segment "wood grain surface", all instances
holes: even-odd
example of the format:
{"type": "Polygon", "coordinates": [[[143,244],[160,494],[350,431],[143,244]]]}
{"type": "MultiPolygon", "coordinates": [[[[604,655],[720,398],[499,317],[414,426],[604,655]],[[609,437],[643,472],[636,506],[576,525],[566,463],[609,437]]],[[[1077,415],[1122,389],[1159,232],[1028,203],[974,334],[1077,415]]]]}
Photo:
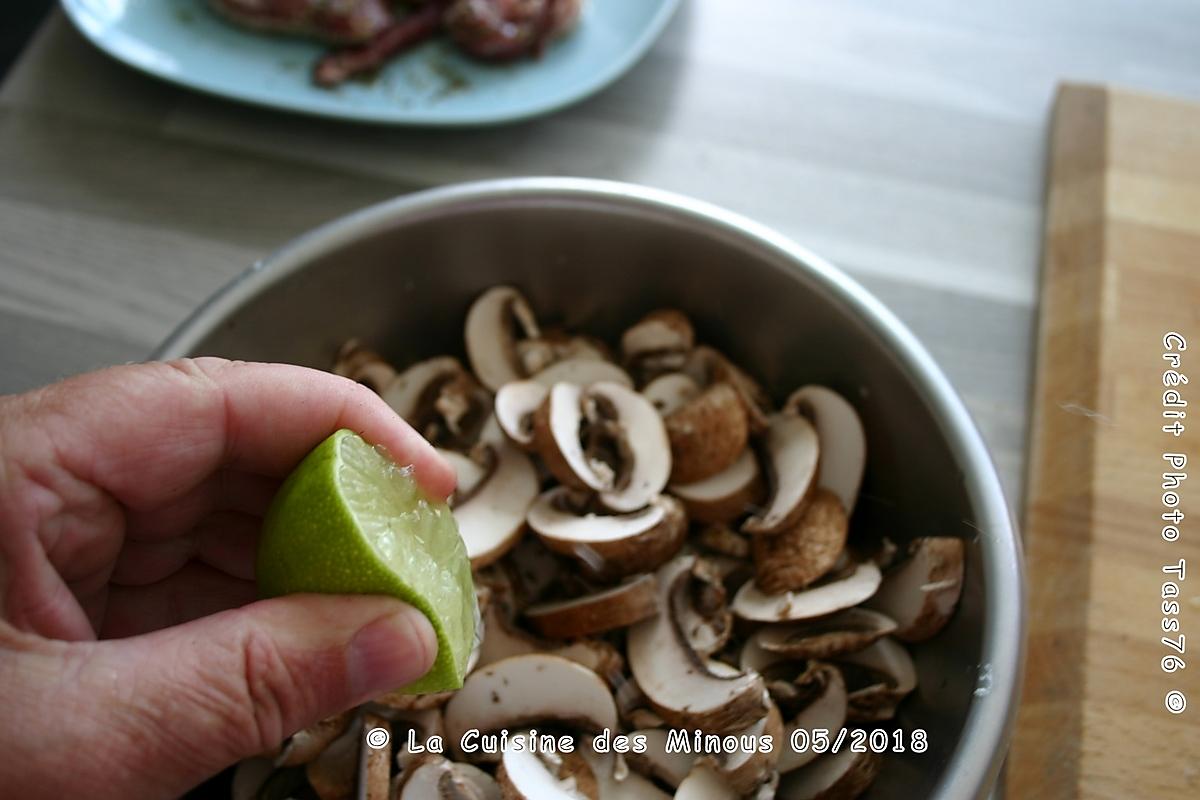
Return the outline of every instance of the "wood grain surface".
{"type": "MultiPolygon", "coordinates": [[[[1200,494],[1200,415],[1188,415],[1181,435],[1161,430],[1175,420],[1163,417],[1164,371],[1172,370],[1163,336],[1176,331],[1190,343],[1176,372],[1200,378],[1200,106],[1102,88],[1065,86],[1057,98],[1052,139],[1041,314],[1024,529],[1031,587],[1029,652],[1024,695],[1008,771],[1009,797],[1163,798],[1200,796],[1200,524],[1188,518],[1200,494]],[[1184,516],[1177,541],[1164,541],[1161,531],[1174,505],[1164,505],[1163,473],[1197,473],[1174,492],[1184,516]],[[1178,613],[1163,613],[1163,582],[1180,587],[1178,613]],[[1182,691],[1191,705],[1178,716],[1167,711],[1165,697],[1171,691],[1182,691]],[[1164,674],[1161,659],[1178,654],[1188,667],[1164,674]],[[1180,471],[1164,460],[1163,453],[1184,453],[1190,464],[1180,471]],[[1181,634],[1187,652],[1181,655],[1161,640],[1181,634]],[[1187,560],[1182,582],[1162,569],[1187,560]],[[1179,621],[1179,631],[1164,632],[1163,619],[1179,621]]],[[[1197,405],[1197,390],[1179,386],[1182,396],[1197,405]]]]}

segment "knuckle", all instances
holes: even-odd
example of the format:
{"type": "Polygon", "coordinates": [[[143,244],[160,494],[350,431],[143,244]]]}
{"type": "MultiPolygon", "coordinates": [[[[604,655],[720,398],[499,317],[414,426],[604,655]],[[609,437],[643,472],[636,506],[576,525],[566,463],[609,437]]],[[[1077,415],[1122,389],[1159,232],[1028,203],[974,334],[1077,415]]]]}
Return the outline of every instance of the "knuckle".
{"type": "Polygon", "coordinates": [[[305,705],[305,685],[294,673],[287,659],[272,638],[264,632],[252,627],[245,633],[241,643],[242,667],[240,678],[244,700],[242,706],[246,711],[241,725],[243,734],[249,737],[248,752],[258,752],[270,749],[279,743],[298,723],[305,705]]]}

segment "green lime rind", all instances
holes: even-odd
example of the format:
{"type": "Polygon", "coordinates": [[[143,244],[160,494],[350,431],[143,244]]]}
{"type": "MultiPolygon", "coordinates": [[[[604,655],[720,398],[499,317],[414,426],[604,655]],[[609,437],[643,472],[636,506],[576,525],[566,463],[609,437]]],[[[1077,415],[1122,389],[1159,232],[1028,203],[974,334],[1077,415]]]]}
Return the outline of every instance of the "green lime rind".
{"type": "Polygon", "coordinates": [[[305,592],[348,594],[386,594],[407,602],[425,614],[437,635],[438,651],[434,665],[424,677],[399,690],[411,694],[460,689],[474,640],[478,612],[469,559],[447,504],[429,500],[406,469],[397,467],[388,457],[348,430],[340,430],[318,445],[285,480],[266,515],[258,552],[257,581],[260,593],[266,597],[305,592]]]}

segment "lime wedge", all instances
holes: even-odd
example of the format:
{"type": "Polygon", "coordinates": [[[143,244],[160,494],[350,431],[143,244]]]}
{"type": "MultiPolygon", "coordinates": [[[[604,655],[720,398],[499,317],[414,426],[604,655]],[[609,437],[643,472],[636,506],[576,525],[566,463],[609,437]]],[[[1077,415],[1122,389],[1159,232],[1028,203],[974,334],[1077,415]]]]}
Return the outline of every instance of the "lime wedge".
{"type": "Polygon", "coordinates": [[[391,595],[412,605],[427,615],[438,638],[438,655],[427,675],[401,690],[412,694],[461,688],[476,633],[477,608],[470,563],[450,510],[445,503],[429,500],[412,476],[410,468],[397,466],[383,450],[370,446],[357,434],[343,428],[332,435],[310,452],[281,485],[266,516],[257,557],[257,584],[261,594],[268,597],[301,592],[391,595]]]}

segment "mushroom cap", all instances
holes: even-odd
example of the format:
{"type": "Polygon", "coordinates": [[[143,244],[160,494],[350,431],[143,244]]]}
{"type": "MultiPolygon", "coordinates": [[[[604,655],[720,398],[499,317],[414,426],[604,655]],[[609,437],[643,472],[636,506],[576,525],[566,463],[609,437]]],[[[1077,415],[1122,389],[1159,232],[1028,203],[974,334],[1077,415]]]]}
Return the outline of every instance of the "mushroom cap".
{"type": "Polygon", "coordinates": [[[274,761],[274,766],[294,766],[309,763],[314,759],[334,740],[344,733],[353,718],[351,712],[346,711],[320,721],[313,725],[294,733],[274,761]]]}
{"type": "Polygon", "coordinates": [[[548,387],[560,382],[571,383],[582,387],[601,382],[617,383],[630,388],[634,385],[632,379],[626,371],[619,366],[610,362],[592,357],[576,356],[553,363],[532,376],[531,380],[548,387]]]}
{"type": "Polygon", "coordinates": [[[618,423],[623,430],[632,462],[625,485],[616,485],[600,492],[600,500],[609,509],[619,512],[634,511],[644,507],[663,491],[672,472],[672,451],[663,420],[650,402],[628,387],[612,382],[599,382],[587,387],[587,395],[607,401],[615,411],[618,423]]]}
{"type": "Polygon", "coordinates": [[[562,752],[546,753],[536,752],[527,746],[521,749],[506,747],[497,770],[497,778],[506,800],[600,800],[599,788],[591,767],[579,752],[562,752]]]}
{"type": "Polygon", "coordinates": [[[675,788],[685,779],[699,756],[680,748],[667,750],[668,732],[660,727],[633,730],[629,737],[641,736],[645,738],[645,751],[641,753],[630,752],[624,755],[631,768],[642,774],[675,788]]]}
{"type": "Polygon", "coordinates": [[[550,550],[577,559],[592,575],[615,578],[655,568],[675,554],[682,545],[686,534],[686,517],[678,500],[662,494],[641,510],[621,515],[576,514],[570,511],[568,490],[562,486],[543,493],[534,502],[527,513],[527,524],[550,550]]]}
{"type": "Polygon", "coordinates": [[[519,291],[509,286],[496,286],[486,291],[475,300],[467,314],[465,329],[465,345],[472,368],[481,383],[493,391],[499,390],[504,384],[524,377],[516,346],[514,328],[519,327],[525,338],[536,338],[539,334],[537,323],[527,302],[519,291]]]}
{"type": "Polygon", "coordinates": [[[703,389],[691,376],[681,372],[670,372],[659,376],[650,381],[642,390],[643,396],[652,403],[663,417],[666,417],[700,395],[703,389]]]}
{"type": "Polygon", "coordinates": [[[858,496],[866,461],[866,438],[861,419],[851,404],[835,391],[824,386],[808,385],[796,390],[787,400],[784,410],[802,414],[814,424],[823,449],[817,476],[817,485],[839,496],[848,514],[852,513],[858,496]]]}
{"type": "Polygon", "coordinates": [[[426,753],[422,755],[401,773],[395,800],[502,800],[501,788],[494,778],[473,765],[453,762],[439,755],[426,753]]]}
{"type": "Polygon", "coordinates": [[[599,474],[589,459],[579,434],[584,421],[584,389],[577,384],[561,382],[553,385],[533,416],[533,440],[535,448],[554,477],[566,487],[581,490],[599,491],[612,487],[612,476],[599,474]]]}
{"type": "Polygon", "coordinates": [[[897,705],[917,687],[918,678],[912,658],[905,647],[890,637],[883,637],[864,649],[838,657],[839,664],[850,665],[867,671],[877,677],[878,681],[859,688],[848,686],[848,715],[852,720],[877,721],[889,719],[894,715],[897,705]]]}
{"type": "Polygon", "coordinates": [[[937,634],[947,623],[954,612],[961,594],[964,572],[964,542],[960,539],[949,537],[923,537],[912,541],[908,547],[908,557],[887,571],[878,592],[869,600],[868,605],[892,617],[899,626],[893,635],[898,639],[909,642],[923,641],[937,634]]]}
{"type": "Polygon", "coordinates": [[[882,574],[874,563],[863,562],[847,570],[848,574],[835,576],[801,591],[770,595],[766,594],[753,582],[747,582],[737,592],[732,607],[734,614],[743,619],[758,622],[783,622],[804,620],[822,616],[857,605],[871,596],[879,586],[882,574]]]}
{"type": "Polygon", "coordinates": [[[444,714],[447,737],[456,749],[466,730],[477,729],[484,732],[549,722],[569,725],[594,733],[617,727],[616,707],[607,685],[592,671],[560,656],[543,653],[536,653],[511,657],[474,670],[446,706],[444,714]]]}
{"type": "Polygon", "coordinates": [[[535,467],[527,456],[508,441],[500,441],[489,446],[494,456],[492,470],[466,500],[456,505],[453,514],[473,568],[478,569],[497,560],[516,545],[524,529],[524,523],[529,508],[539,489],[535,467]]]}
{"type": "Polygon", "coordinates": [[[823,729],[830,731],[840,730],[844,726],[847,715],[847,691],[840,672],[835,668],[829,671],[831,678],[825,682],[822,691],[818,694],[784,726],[784,742],[776,768],[782,774],[808,764],[821,755],[811,748],[801,751],[789,746],[793,731],[800,729],[808,731],[823,729]]]}
{"type": "Polygon", "coordinates": [[[837,496],[825,489],[816,489],[796,524],[774,535],[754,537],[752,543],[755,566],[755,582],[762,591],[772,594],[803,589],[835,568],[844,550],[848,533],[848,518],[837,496]]]}
{"type": "Polygon", "coordinates": [[[625,627],[657,613],[655,577],[651,574],[643,574],[609,588],[580,597],[536,604],[526,609],[525,614],[531,625],[543,635],[553,638],[576,638],[625,627]]]}
{"type": "Polygon", "coordinates": [[[760,433],[767,428],[768,422],[766,411],[770,405],[769,398],[761,386],[720,352],[710,347],[701,345],[694,348],[688,356],[682,370],[694,377],[702,386],[724,381],[730,383],[738,393],[744,405],[751,433],[760,433]]]}
{"type": "Polygon", "coordinates": [[[743,795],[750,793],[760,785],[774,768],[779,758],[780,750],[788,747],[782,740],[783,728],[780,712],[773,702],[767,701],[767,712],[765,716],[741,731],[735,732],[735,736],[769,737],[773,745],[768,752],[762,748],[738,749],[731,753],[723,753],[715,759],[718,772],[733,789],[743,795]]]}
{"type": "Polygon", "coordinates": [[[771,493],[766,510],[761,514],[751,517],[742,526],[743,532],[755,534],[774,534],[793,526],[799,521],[814,486],[821,448],[815,427],[804,417],[787,413],[773,415],[769,418],[764,443],[764,452],[771,479],[771,493]]]}
{"type": "Polygon", "coordinates": [[[691,519],[698,522],[731,522],[751,508],[761,504],[764,488],[760,470],[752,449],[746,447],[734,462],[721,472],[694,483],[672,484],[668,490],[682,501],[691,519]]]}
{"type": "Polygon", "coordinates": [[[699,395],[665,417],[665,427],[671,450],[671,481],[678,483],[693,483],[714,476],[731,466],[745,449],[749,433],[746,412],[738,394],[729,383],[721,382],[710,386],[699,395]]]}
{"type": "Polygon", "coordinates": [[[693,727],[718,734],[742,728],[765,715],[763,683],[756,673],[740,673],[730,676],[715,676],[701,658],[688,644],[677,617],[675,595],[687,591],[695,560],[695,556],[680,556],[663,566],[658,573],[658,614],[631,627],[627,635],[627,656],[632,673],[653,707],[667,722],[676,727],[693,727]]]}
{"type": "Polygon", "coordinates": [[[424,407],[433,405],[437,389],[447,382],[465,373],[462,365],[457,358],[450,356],[439,356],[417,362],[395,376],[396,377],[380,390],[381,398],[403,419],[415,425],[418,412],[424,407]]]}
{"type": "MultiPolygon", "coordinates": [[[[377,748],[366,745],[365,738],[359,750],[358,775],[357,779],[358,795],[363,800],[388,800],[390,791],[391,753],[390,747],[377,748]]],[[[363,727],[368,730],[382,727],[391,737],[392,729],[390,721],[378,715],[367,712],[363,718],[363,727]]]]}

